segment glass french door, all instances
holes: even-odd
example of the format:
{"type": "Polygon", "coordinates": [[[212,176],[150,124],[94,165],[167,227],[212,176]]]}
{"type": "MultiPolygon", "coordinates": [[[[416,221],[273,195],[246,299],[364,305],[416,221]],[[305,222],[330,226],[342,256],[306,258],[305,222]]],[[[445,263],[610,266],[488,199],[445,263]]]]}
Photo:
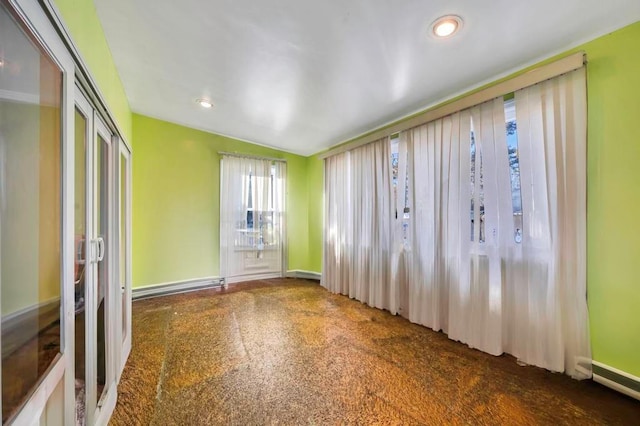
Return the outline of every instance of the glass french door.
{"type": "Polygon", "coordinates": [[[113,277],[115,247],[113,243],[115,218],[113,213],[114,193],[112,172],[113,136],[84,96],[80,89],[76,89],[75,124],[75,259],[75,354],[76,424],[94,424],[109,416],[115,402],[116,386],[116,352],[112,345],[116,340],[113,313],[120,310],[116,308],[117,281],[113,277]]]}
{"type": "Polygon", "coordinates": [[[227,284],[246,280],[270,278],[283,275],[284,264],[285,212],[286,162],[269,159],[229,155],[225,154],[221,161],[220,258],[221,272],[227,284]]]}

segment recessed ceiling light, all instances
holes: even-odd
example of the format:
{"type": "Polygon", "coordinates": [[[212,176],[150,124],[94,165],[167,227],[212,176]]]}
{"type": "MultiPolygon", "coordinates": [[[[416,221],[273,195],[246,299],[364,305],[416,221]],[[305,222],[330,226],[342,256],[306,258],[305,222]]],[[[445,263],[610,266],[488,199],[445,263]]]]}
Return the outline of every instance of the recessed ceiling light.
{"type": "Polygon", "coordinates": [[[438,18],[432,25],[432,29],[433,35],[439,38],[446,38],[451,36],[461,29],[463,23],[462,19],[458,16],[454,15],[449,15],[438,18]]]}
{"type": "Polygon", "coordinates": [[[208,109],[213,107],[213,103],[207,99],[201,98],[199,99],[197,99],[196,102],[202,107],[208,109]]]}
{"type": "Polygon", "coordinates": [[[3,67],[5,64],[5,62],[3,58],[0,58],[0,67],[3,67]]]}

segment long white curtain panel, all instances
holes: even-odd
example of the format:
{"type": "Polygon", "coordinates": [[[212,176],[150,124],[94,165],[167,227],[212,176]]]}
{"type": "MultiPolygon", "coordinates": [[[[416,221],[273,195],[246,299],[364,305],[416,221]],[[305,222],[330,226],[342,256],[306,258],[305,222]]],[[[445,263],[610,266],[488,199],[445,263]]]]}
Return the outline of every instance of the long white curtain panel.
{"type": "Polygon", "coordinates": [[[391,266],[389,261],[390,251],[392,200],[390,169],[391,165],[389,140],[385,138],[356,150],[331,157],[326,160],[326,205],[325,214],[327,227],[322,285],[334,292],[345,294],[380,309],[390,309],[391,266]]]}
{"type": "Polygon", "coordinates": [[[505,351],[513,354],[525,362],[557,371],[564,371],[577,378],[591,377],[591,360],[586,293],[586,93],[585,72],[583,68],[515,93],[516,111],[521,162],[523,225],[522,243],[507,252],[509,268],[505,269],[505,351]]]}
{"type": "Polygon", "coordinates": [[[515,100],[505,101],[502,97],[401,133],[393,154],[388,148],[395,145],[385,139],[326,159],[325,172],[326,231],[323,285],[331,291],[348,295],[373,306],[401,314],[411,321],[447,333],[449,337],[494,355],[510,352],[522,362],[584,378],[591,376],[586,291],[586,90],[584,68],[515,92],[515,100]]]}

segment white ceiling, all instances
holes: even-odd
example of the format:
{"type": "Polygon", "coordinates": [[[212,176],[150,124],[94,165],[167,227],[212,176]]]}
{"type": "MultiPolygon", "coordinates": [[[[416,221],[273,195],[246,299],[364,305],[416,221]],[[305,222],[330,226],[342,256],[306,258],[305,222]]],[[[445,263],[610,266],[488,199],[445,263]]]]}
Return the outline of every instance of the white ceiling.
{"type": "Polygon", "coordinates": [[[513,70],[626,25],[640,20],[640,0],[459,0],[333,0],[315,1],[291,0],[94,0],[132,109],[138,113],[304,155],[315,153],[513,70]],[[463,30],[451,39],[437,40],[428,35],[431,22],[445,14],[457,14],[465,20],[463,30]],[[204,111],[194,100],[209,96],[216,106],[204,111]]]}

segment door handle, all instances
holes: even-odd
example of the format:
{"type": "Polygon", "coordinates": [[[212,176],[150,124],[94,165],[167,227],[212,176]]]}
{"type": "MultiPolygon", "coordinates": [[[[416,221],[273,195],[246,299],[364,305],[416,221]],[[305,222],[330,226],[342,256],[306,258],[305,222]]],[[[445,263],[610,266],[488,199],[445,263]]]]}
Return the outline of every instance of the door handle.
{"type": "Polygon", "coordinates": [[[97,263],[101,261],[103,261],[105,254],[105,242],[103,237],[98,237],[98,238],[91,241],[92,243],[92,248],[95,247],[95,252],[93,249],[92,252],[95,253],[95,258],[92,254],[92,263],[97,263]]]}
{"type": "Polygon", "coordinates": [[[97,257],[97,262],[99,262],[104,260],[105,252],[105,242],[103,237],[98,237],[96,241],[97,241],[98,252],[97,257]]]}

